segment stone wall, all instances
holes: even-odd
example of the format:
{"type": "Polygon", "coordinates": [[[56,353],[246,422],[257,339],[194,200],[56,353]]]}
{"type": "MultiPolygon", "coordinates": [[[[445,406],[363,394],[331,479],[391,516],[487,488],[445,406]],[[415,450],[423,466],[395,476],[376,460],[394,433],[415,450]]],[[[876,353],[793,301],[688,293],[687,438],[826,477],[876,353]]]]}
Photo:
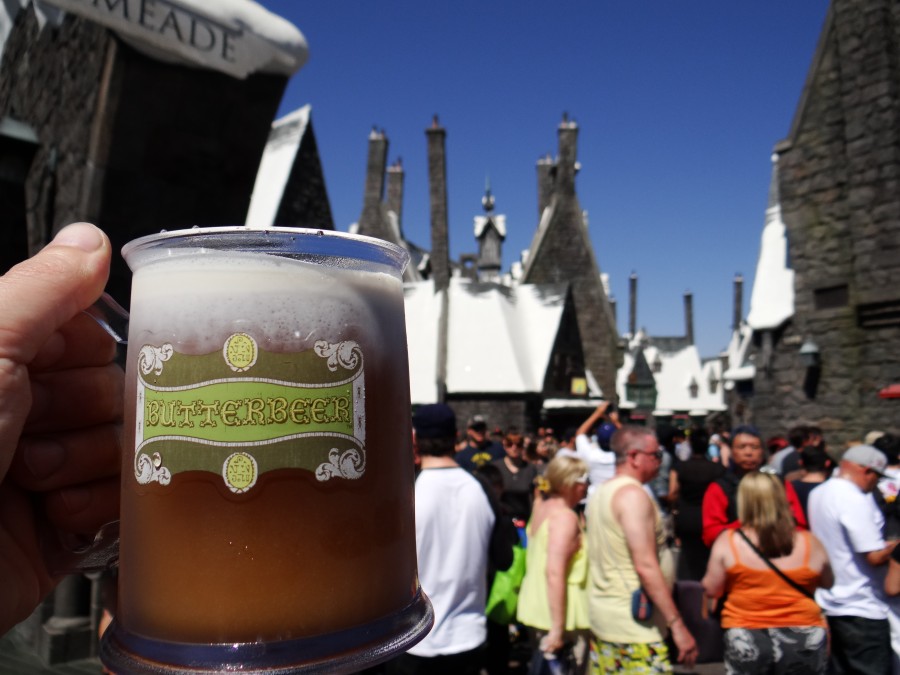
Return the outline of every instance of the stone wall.
{"type": "Polygon", "coordinates": [[[778,146],[781,205],[788,236],[791,266],[795,269],[795,316],[783,329],[757,336],[754,418],[766,433],[782,433],[798,421],[820,424],[832,447],[861,438],[869,430],[900,426],[899,403],[878,398],[880,388],[900,380],[900,60],[900,4],[886,0],[833,0],[814,62],[789,138],[778,146]],[[821,369],[804,369],[798,351],[806,339],[817,343],[821,356],[821,369]]]}
{"type": "Polygon", "coordinates": [[[96,112],[97,94],[103,74],[107,51],[113,39],[106,30],[88,21],[69,15],[60,28],[48,23],[41,31],[31,8],[18,13],[12,30],[7,40],[0,65],[0,117],[8,116],[32,126],[40,141],[26,181],[25,197],[29,252],[33,254],[45,244],[59,226],[83,218],[80,206],[92,128],[96,112]]]}
{"type": "MultiPolygon", "coordinates": [[[[58,29],[49,24],[39,31],[32,10],[19,12],[0,65],[0,113],[30,125],[37,134],[40,143],[25,184],[30,253],[38,251],[60,227],[76,220],[90,220],[108,232],[116,249],[136,236],[195,225],[231,225],[244,223],[260,159],[287,80],[284,75],[251,75],[243,81],[209,70],[166,63],[147,57],[120,42],[112,33],[84,19],[68,15],[58,29]]],[[[119,256],[115,256],[108,290],[126,305],[130,294],[130,273],[119,256]]]]}
{"type": "Polygon", "coordinates": [[[505,432],[511,429],[516,429],[523,432],[534,432],[535,423],[539,418],[541,403],[537,396],[525,398],[518,396],[505,397],[493,395],[458,394],[448,396],[447,404],[456,412],[458,432],[464,433],[469,420],[476,414],[484,416],[491,432],[498,426],[505,432]]]}

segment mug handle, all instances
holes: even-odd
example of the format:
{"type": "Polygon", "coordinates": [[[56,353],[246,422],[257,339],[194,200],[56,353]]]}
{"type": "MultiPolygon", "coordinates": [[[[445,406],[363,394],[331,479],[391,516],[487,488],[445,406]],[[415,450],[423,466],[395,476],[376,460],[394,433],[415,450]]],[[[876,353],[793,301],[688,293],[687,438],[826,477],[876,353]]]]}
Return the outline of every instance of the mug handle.
{"type": "Polygon", "coordinates": [[[80,538],[74,539],[64,535],[48,524],[44,525],[41,543],[43,557],[49,573],[54,576],[105,571],[117,567],[119,555],[119,520],[103,525],[91,541],[80,538]]]}
{"type": "Polygon", "coordinates": [[[104,292],[92,305],[83,311],[90,316],[120,345],[127,345],[129,313],[111,297],[108,293],[104,292]]]}
{"type": "MultiPolygon", "coordinates": [[[[42,523],[43,534],[41,540],[42,553],[49,572],[56,575],[97,572],[113,568],[118,565],[119,543],[119,520],[104,524],[93,537],[71,537],[59,532],[47,522],[42,523]]],[[[92,318],[121,346],[127,345],[129,313],[108,294],[104,292],[84,313],[92,318]]]]}

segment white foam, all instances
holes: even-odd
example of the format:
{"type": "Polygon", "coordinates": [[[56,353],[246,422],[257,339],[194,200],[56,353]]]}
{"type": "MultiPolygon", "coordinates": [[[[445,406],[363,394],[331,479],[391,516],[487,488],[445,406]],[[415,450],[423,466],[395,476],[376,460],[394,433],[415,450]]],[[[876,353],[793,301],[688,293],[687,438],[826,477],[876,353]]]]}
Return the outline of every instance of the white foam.
{"type": "Polygon", "coordinates": [[[207,353],[221,348],[222,340],[235,331],[249,332],[264,348],[274,351],[297,351],[310,348],[317,339],[325,339],[332,343],[368,335],[367,343],[379,344],[378,335],[386,321],[403,322],[402,286],[399,279],[387,273],[332,267],[276,257],[243,253],[226,253],[206,250],[155,261],[136,268],[133,284],[130,341],[153,344],[171,340],[179,352],[207,353]]]}

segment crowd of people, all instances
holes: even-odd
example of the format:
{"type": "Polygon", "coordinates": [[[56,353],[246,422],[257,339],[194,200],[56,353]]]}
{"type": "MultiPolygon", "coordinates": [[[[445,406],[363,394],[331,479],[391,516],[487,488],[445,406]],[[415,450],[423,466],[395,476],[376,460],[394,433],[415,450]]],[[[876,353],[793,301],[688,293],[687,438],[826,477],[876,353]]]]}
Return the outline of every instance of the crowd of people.
{"type": "Polygon", "coordinates": [[[558,435],[546,427],[529,436],[512,430],[490,434],[485,418],[476,415],[458,436],[453,410],[442,404],[419,407],[414,416],[419,477],[416,487],[416,515],[421,585],[434,604],[437,626],[419,645],[381,670],[390,673],[509,673],[518,661],[518,673],[669,673],[676,662],[690,668],[699,656],[724,661],[728,673],[900,673],[900,601],[900,549],[896,548],[900,520],[895,512],[900,482],[900,437],[876,431],[840,450],[826,447],[821,430],[803,425],[766,440],[750,425],[711,434],[703,428],[653,430],[621,423],[613,405],[603,402],[577,427],[558,435]],[[514,595],[515,612],[497,620],[488,597],[499,587],[514,595]],[[448,468],[469,490],[436,488],[430,471],[448,468]],[[417,439],[435,435],[434,419],[440,419],[444,447],[436,461],[432,444],[417,439]],[[528,650],[510,654],[510,639],[526,635],[528,650]],[[466,516],[471,501],[479,504],[482,520],[466,516]],[[460,612],[458,589],[465,588],[468,613],[460,612]],[[503,547],[524,550],[523,556],[498,556],[503,547]],[[422,509],[439,502],[441,518],[422,509]],[[487,558],[457,554],[475,548],[487,558]],[[439,640],[468,634],[469,641],[439,640]],[[438,538],[447,551],[431,549],[438,538]]]}
{"type": "MultiPolygon", "coordinates": [[[[526,636],[531,673],[668,673],[675,661],[692,667],[712,634],[719,641],[728,673],[900,673],[900,504],[900,437],[876,430],[845,448],[826,447],[821,429],[801,425],[769,440],[749,425],[713,434],[702,428],[659,430],[621,424],[614,407],[605,401],[576,429],[559,435],[546,428],[531,436],[511,430],[490,434],[484,417],[474,416],[460,439],[454,412],[444,404],[420,406],[414,414],[416,542],[421,585],[433,603],[435,620],[432,631],[408,652],[374,670],[390,673],[506,673],[511,661],[512,636],[526,636]],[[698,596],[703,607],[688,606],[698,596]]],[[[46,249],[0,278],[0,370],[0,575],[5,582],[0,611],[0,634],[28,616],[58,581],[48,568],[42,534],[48,527],[63,534],[92,531],[116,517],[118,494],[118,422],[122,412],[122,373],[113,363],[116,347],[82,310],[102,293],[112,252],[108,238],[94,226],[78,223],[62,230],[46,249]],[[83,403],[75,416],[67,404],[75,397],[83,403]]]]}

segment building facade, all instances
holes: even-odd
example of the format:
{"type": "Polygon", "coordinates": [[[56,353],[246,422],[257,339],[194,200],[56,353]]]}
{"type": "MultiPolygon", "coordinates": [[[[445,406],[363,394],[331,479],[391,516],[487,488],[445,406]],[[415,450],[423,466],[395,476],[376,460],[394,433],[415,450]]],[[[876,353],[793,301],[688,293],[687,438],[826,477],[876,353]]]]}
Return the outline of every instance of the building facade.
{"type": "Polygon", "coordinates": [[[781,433],[800,421],[819,425],[833,448],[863,437],[867,431],[896,426],[899,402],[890,397],[890,385],[900,382],[900,169],[900,11],[896,2],[885,0],[832,0],[807,80],[788,138],[776,146],[778,199],[787,245],[783,266],[793,272],[793,305],[787,318],[754,326],[753,420],[768,433],[781,433]]]}

